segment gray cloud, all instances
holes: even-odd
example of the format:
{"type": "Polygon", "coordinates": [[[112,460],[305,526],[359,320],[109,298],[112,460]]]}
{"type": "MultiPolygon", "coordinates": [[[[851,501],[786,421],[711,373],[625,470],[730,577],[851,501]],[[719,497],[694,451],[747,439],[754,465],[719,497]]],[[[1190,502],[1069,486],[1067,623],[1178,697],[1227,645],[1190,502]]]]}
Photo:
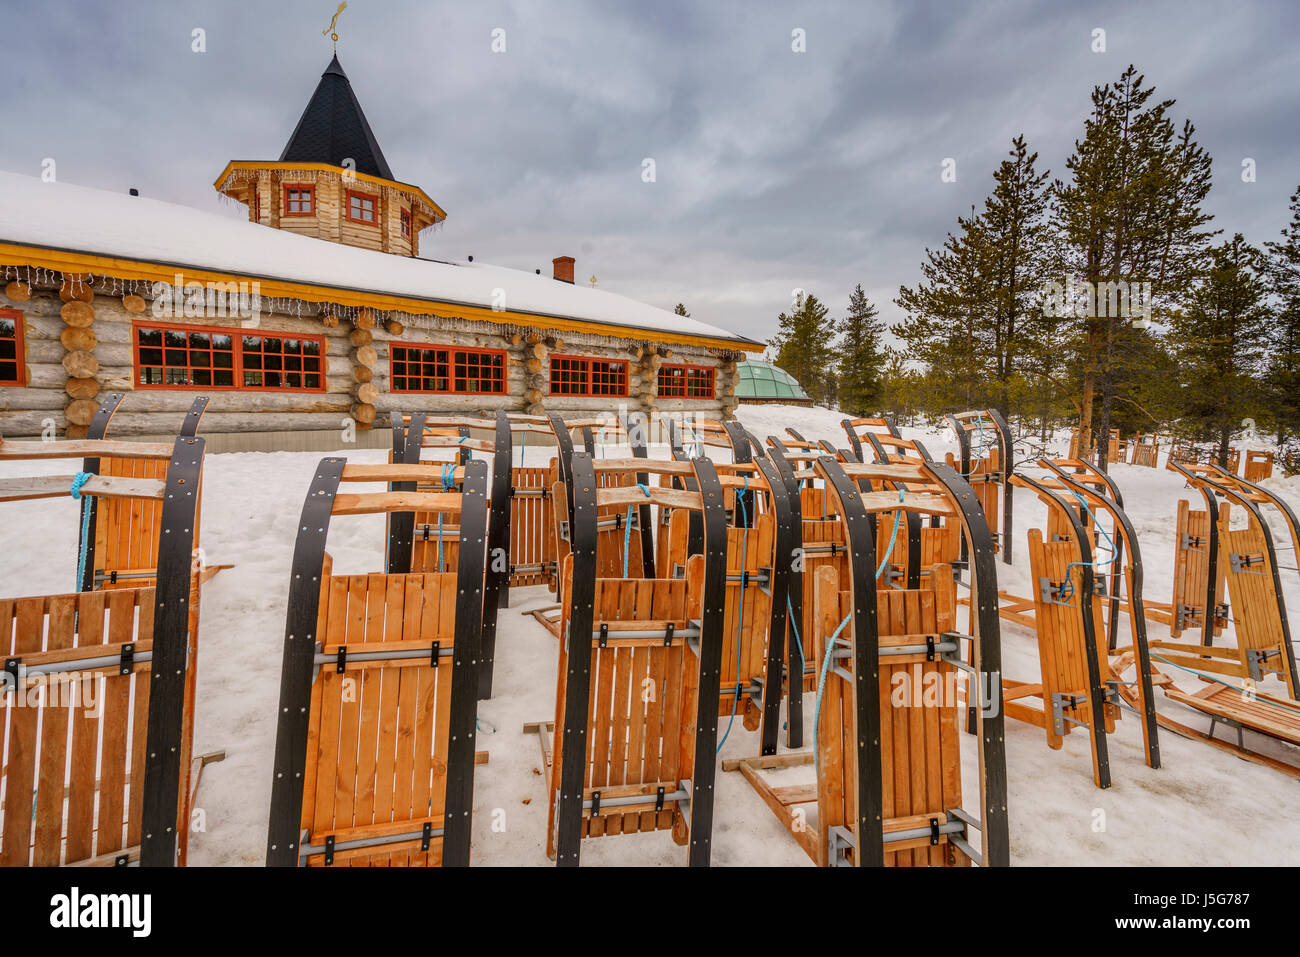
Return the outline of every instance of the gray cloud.
{"type": "MultiPolygon", "coordinates": [[[[1093,85],[1114,79],[1132,61],[1192,121],[1215,160],[1215,224],[1258,243],[1277,235],[1296,185],[1300,8],[1277,3],[859,3],[787,3],[770,7],[734,0],[645,4],[525,0],[454,5],[353,0],[341,20],[339,55],[397,177],[420,185],[449,211],[448,223],[422,243],[426,256],[475,258],[530,270],[563,253],[577,256],[579,278],[666,308],[683,300],[697,317],[762,339],[770,336],[794,286],[812,290],[839,312],[858,281],[892,321],[897,286],[915,282],[925,246],[938,246],[959,215],[982,200],[1011,138],[1022,131],[1056,175],[1082,127],[1093,85]],[[1258,182],[1240,182],[1242,157],[1258,161],[1258,182]],[[958,182],[940,183],[940,162],[957,159],[958,182]],[[490,53],[490,32],[506,29],[508,53],[490,53]],[[1091,30],[1106,29],[1108,53],[1090,52],[1091,30]],[[657,183],[640,181],[644,157],[657,161],[657,183]],[[794,28],[806,30],[807,53],[790,51],[794,28]]],[[[329,58],[328,7],[316,2],[6,3],[7,54],[0,61],[0,168],[37,174],[43,157],[55,157],[60,179],[238,214],[220,204],[210,184],[228,160],[277,157],[329,58]],[[207,53],[190,52],[191,29],[206,30],[207,53]]]]}

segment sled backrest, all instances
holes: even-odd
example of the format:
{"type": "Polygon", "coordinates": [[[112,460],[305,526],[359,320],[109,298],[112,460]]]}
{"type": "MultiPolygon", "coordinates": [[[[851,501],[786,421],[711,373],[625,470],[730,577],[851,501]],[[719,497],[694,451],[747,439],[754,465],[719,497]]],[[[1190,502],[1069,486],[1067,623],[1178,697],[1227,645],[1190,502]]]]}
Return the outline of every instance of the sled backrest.
{"type": "Polygon", "coordinates": [[[483,628],[487,528],[486,463],[475,461],[456,467],[456,491],[339,492],[340,482],[418,483],[426,468],[420,465],[350,466],[335,457],[321,461],[304,506],[294,558],[286,632],[267,859],[272,865],[464,865],[469,863],[478,669],[483,628]],[[331,520],[343,515],[413,512],[454,516],[458,538],[456,571],[335,575],[325,545],[331,520]]]}

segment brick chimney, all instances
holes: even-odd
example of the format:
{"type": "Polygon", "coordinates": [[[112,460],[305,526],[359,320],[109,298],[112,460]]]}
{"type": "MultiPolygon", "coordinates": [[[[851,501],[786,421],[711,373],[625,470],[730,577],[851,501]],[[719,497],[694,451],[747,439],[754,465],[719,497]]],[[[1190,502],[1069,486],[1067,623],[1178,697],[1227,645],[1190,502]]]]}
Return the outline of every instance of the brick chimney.
{"type": "Polygon", "coordinates": [[[563,256],[553,259],[553,278],[557,280],[573,284],[574,282],[574,274],[575,258],[568,256],[563,256]]]}

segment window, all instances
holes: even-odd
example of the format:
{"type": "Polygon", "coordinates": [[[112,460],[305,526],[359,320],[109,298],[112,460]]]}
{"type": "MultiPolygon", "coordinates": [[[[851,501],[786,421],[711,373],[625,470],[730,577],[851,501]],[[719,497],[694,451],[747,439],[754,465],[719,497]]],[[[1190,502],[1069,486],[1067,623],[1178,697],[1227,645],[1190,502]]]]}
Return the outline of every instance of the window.
{"type": "Polygon", "coordinates": [[[314,186],[301,184],[285,184],[284,189],[284,201],[283,212],[285,216],[309,216],[314,214],[314,186]]]}
{"type": "Polygon", "coordinates": [[[352,221],[375,224],[377,197],[371,194],[347,191],[347,218],[352,221]]]}
{"type": "Polygon", "coordinates": [[[410,211],[403,208],[400,212],[401,235],[405,238],[410,238],[411,234],[411,215],[410,211]]]}
{"type": "Polygon", "coordinates": [[[506,394],[506,356],[505,351],[456,348],[444,346],[421,347],[395,344],[390,345],[390,391],[456,394],[506,394]]]}
{"type": "Polygon", "coordinates": [[[622,360],[606,360],[582,357],[551,356],[550,391],[553,395],[595,396],[627,396],[627,362],[622,360]]]}
{"type": "Polygon", "coordinates": [[[324,339],[316,336],[247,335],[236,329],[178,326],[137,326],[135,330],[137,383],[142,388],[217,389],[260,391],[324,391],[324,339]]]}
{"type": "Polygon", "coordinates": [[[659,397],[695,398],[706,399],[714,399],[714,369],[709,367],[682,365],[665,365],[659,369],[657,384],[657,389],[659,397]]]}
{"type": "Polygon", "coordinates": [[[0,309],[0,385],[15,385],[20,386],[25,384],[25,374],[22,313],[16,310],[0,309]]]}

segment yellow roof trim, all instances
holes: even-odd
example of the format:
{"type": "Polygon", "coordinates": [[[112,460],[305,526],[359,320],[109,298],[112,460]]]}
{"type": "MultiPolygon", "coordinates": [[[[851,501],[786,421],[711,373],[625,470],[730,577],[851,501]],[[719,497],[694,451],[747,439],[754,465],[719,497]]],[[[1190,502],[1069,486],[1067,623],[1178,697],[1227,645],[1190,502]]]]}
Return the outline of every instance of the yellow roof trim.
{"type": "Polygon", "coordinates": [[[751,352],[763,352],[764,344],[742,340],[699,336],[536,313],[498,311],[485,307],[254,276],[208,270],[177,264],[156,263],[17,244],[0,242],[0,264],[29,266],[67,272],[101,273],[119,278],[153,282],[171,282],[179,271],[188,280],[203,282],[258,281],[262,295],[441,317],[469,319],[494,323],[544,327],[549,329],[602,335],[638,341],[653,340],[669,343],[751,352]]]}
{"type": "MultiPolygon", "coordinates": [[[[246,169],[251,170],[305,170],[321,172],[344,172],[343,167],[322,163],[263,161],[230,161],[212,185],[220,192],[221,186],[233,171],[246,169]]],[[[350,174],[360,182],[387,186],[416,195],[439,215],[437,221],[446,220],[446,212],[421,189],[414,185],[354,171],[350,174]]]]}

